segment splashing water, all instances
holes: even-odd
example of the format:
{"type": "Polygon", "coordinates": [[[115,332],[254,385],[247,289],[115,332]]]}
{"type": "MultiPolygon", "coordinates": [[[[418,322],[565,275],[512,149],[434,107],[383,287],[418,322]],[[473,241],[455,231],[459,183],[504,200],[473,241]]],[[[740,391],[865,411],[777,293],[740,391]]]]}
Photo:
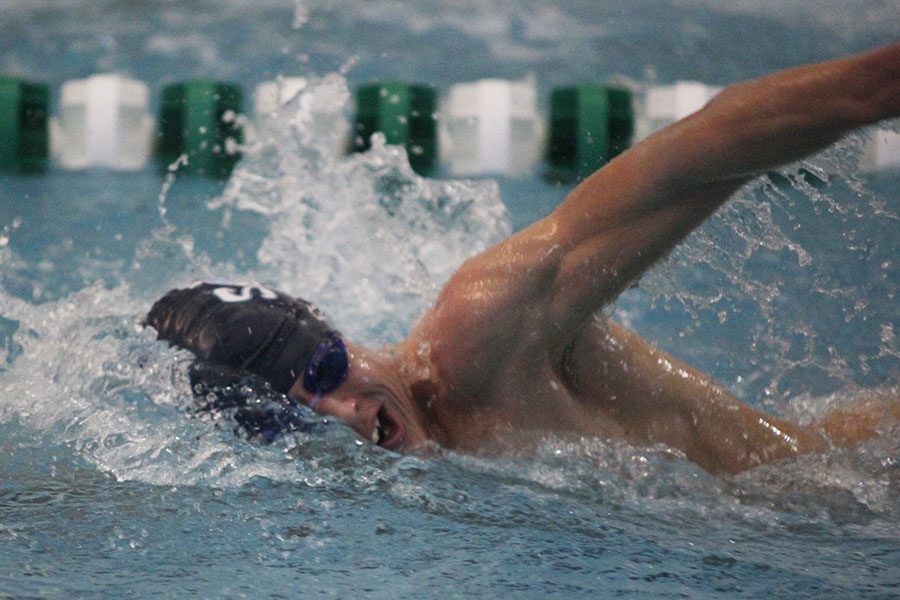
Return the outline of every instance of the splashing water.
{"type": "MultiPolygon", "coordinates": [[[[887,596],[895,589],[899,431],[892,431],[857,451],[837,451],[758,468],[731,479],[712,477],[666,448],[637,448],[600,439],[543,439],[534,456],[501,459],[443,454],[435,460],[395,455],[364,444],[345,428],[328,425],[263,446],[233,435],[234,419],[194,414],[187,372],[190,355],[160,343],[139,322],[152,302],[170,288],[203,279],[262,283],[316,301],[347,335],[373,345],[399,340],[453,270],[467,257],[510,233],[499,190],[535,191],[538,204],[558,192],[538,183],[428,181],[411,172],[403,152],[378,140],[367,154],[344,157],[349,78],[414,77],[442,86],[486,76],[519,78],[533,72],[547,86],[620,73],[722,82],[874,44],[857,38],[867,18],[894,40],[891,2],[865,9],[796,3],[803,25],[770,20],[786,3],[741,3],[753,15],[730,19],[711,2],[529,2],[465,3],[326,0],[202,3],[143,2],[118,15],[111,2],[34,3],[39,11],[5,7],[3,69],[57,81],[90,69],[123,71],[157,84],[179,70],[245,82],[259,74],[308,68],[337,74],[307,77],[276,112],[256,120],[233,178],[225,185],[186,179],[176,167],[165,186],[156,174],[67,174],[0,180],[0,276],[0,556],[0,595],[166,595],[174,584],[210,597],[258,594],[257,581],[273,594],[341,596],[364,589],[383,596],[481,596],[596,597],[598,588],[618,595],[887,596]],[[778,56],[779,40],[799,40],[788,57],[778,56]],[[87,18],[73,19],[62,6],[77,6],[87,18]],[[820,26],[841,19],[840,34],[820,26]]],[[[617,314],[663,347],[716,376],[749,402],[800,420],[815,418],[867,386],[896,382],[897,209],[848,169],[856,140],[851,138],[829,152],[753,183],[618,303],[617,314]]]]}
{"type": "Polygon", "coordinates": [[[343,129],[334,125],[346,121],[344,114],[350,95],[341,75],[305,80],[301,90],[281,105],[275,117],[264,121],[223,195],[210,204],[265,214],[272,226],[259,251],[260,276],[272,285],[320,303],[347,335],[375,344],[398,341],[433,300],[437,290],[465,258],[507,236],[511,232],[497,186],[491,182],[437,181],[420,178],[411,170],[403,148],[384,145],[383,137],[376,135],[372,152],[338,159],[334,150],[345,144],[343,129]]]}
{"type": "Polygon", "coordinates": [[[818,396],[840,392],[850,398],[869,387],[890,382],[900,366],[900,355],[892,338],[882,333],[893,329],[896,313],[892,307],[899,287],[893,259],[899,244],[892,230],[899,216],[866,186],[855,171],[862,135],[855,134],[816,156],[752,182],[673,252],[667,268],[653,270],[641,283],[643,289],[622,304],[630,310],[647,311],[661,307],[685,321],[673,344],[693,363],[691,346],[700,339],[730,338],[712,366],[703,358],[698,359],[702,369],[733,372],[735,380],[726,382],[747,398],[766,398],[770,407],[784,409],[783,399],[804,391],[818,396]]]}
{"type": "MultiPolygon", "coordinates": [[[[341,461],[361,460],[348,432],[335,428],[321,441],[329,448],[310,470],[296,466],[296,455],[308,456],[310,437],[301,435],[266,450],[234,438],[226,421],[211,428],[206,420],[183,418],[190,404],[186,353],[157,345],[139,322],[151,302],[169,288],[202,279],[261,283],[317,302],[347,336],[374,345],[397,342],[433,300],[441,285],[466,258],[509,235],[510,228],[496,182],[486,181],[438,181],[421,178],[410,169],[404,149],[385,145],[377,134],[368,153],[344,157],[350,96],[345,76],[335,74],[279,82],[291,90],[274,112],[244,123],[250,130],[242,158],[228,184],[202,207],[188,203],[212,188],[191,189],[174,164],[155,201],[156,224],[137,238],[130,261],[106,263],[94,257],[79,266],[80,281],[56,291],[33,275],[37,269],[9,246],[22,220],[4,226],[0,239],[4,289],[0,291],[0,363],[5,397],[0,406],[0,421],[18,420],[119,478],[169,484],[208,482],[239,485],[260,475],[281,481],[320,476],[330,463],[337,478],[341,461]],[[214,230],[220,253],[202,235],[214,230]]],[[[718,358],[731,361],[738,378],[730,387],[801,420],[821,416],[821,393],[851,396],[862,374],[884,382],[884,370],[896,369],[898,353],[889,314],[886,318],[880,295],[895,293],[896,283],[847,284],[842,267],[834,265],[834,247],[893,267],[892,245],[868,241],[862,226],[875,217],[895,221],[898,217],[851,173],[857,141],[853,137],[828,152],[755,184],[730,202],[619,304],[626,321],[661,306],[668,323],[686,314],[685,338],[715,339],[724,330],[744,343],[731,344],[718,358]],[[799,228],[804,210],[836,222],[848,237],[824,248],[817,237],[799,228]],[[840,322],[875,333],[854,357],[833,349],[840,322]],[[829,384],[811,390],[809,373],[824,374],[829,384]],[[794,387],[804,392],[789,406],[780,398],[793,395],[794,387]],[[823,308],[808,312],[809,293],[823,308]]],[[[553,442],[521,476],[554,487],[577,489],[584,475],[578,454],[610,478],[591,485],[604,489],[665,488],[670,465],[643,450],[600,444],[602,451],[553,442]],[[568,467],[547,465],[556,456],[565,456],[568,467]]],[[[297,27],[309,16],[297,3],[297,27]]],[[[488,463],[488,469],[509,469],[509,464],[488,463]]],[[[892,504],[870,490],[882,508],[892,504]]]]}
{"type": "MultiPolygon", "coordinates": [[[[37,306],[2,292],[0,310],[4,325],[5,400],[0,405],[0,420],[16,418],[60,443],[73,446],[79,454],[120,479],[137,479],[157,483],[189,483],[212,480],[218,484],[239,483],[256,476],[293,480],[297,475],[290,457],[272,462],[272,454],[245,443],[246,454],[224,423],[219,432],[200,419],[186,420],[182,414],[190,407],[186,353],[152,343],[154,332],[143,330],[140,320],[153,298],[169,287],[200,279],[261,282],[321,303],[346,335],[375,344],[397,341],[434,298],[437,288],[466,257],[507,236],[510,230],[496,184],[489,182],[442,182],[423,179],[412,172],[402,148],[388,147],[380,139],[366,155],[343,157],[336,151],[349,93],[341,75],[310,79],[273,114],[261,120],[243,151],[244,157],[224,191],[206,207],[226,237],[244,235],[236,213],[261,215],[267,227],[258,246],[256,265],[248,271],[211,257],[196,245],[193,220],[180,223],[167,206],[185,200],[172,194],[179,182],[167,180],[158,200],[160,225],[137,243],[130,266],[108,286],[94,284],[37,306]],[[134,291],[148,288],[149,299],[134,291]]],[[[6,243],[2,246],[4,276],[26,267],[6,243]]],[[[343,432],[334,434],[342,444],[353,436],[343,432]]],[[[287,441],[276,456],[295,444],[287,441]]]]}
{"type": "MultiPolygon", "coordinates": [[[[326,436],[299,434],[267,449],[234,438],[227,419],[211,427],[207,419],[184,418],[191,404],[186,372],[189,355],[153,342],[153,332],[142,330],[140,319],[153,299],[170,287],[199,279],[258,282],[308,298],[322,305],[347,335],[374,345],[398,341],[431,302],[442,283],[465,258],[508,235],[510,230],[495,182],[429,181],[412,173],[403,149],[387,146],[377,135],[370,153],[341,156],[349,91],[342,75],[303,79],[276,112],[258,120],[243,150],[244,157],[226,187],[204,206],[185,208],[175,168],[155,202],[160,224],[137,241],[129,266],[116,275],[38,304],[0,291],[4,390],[0,421],[16,419],[120,479],[169,484],[239,485],[260,476],[275,480],[324,482],[343,478],[345,463],[369,460],[348,431],[333,427],[326,436]],[[211,256],[208,245],[198,244],[198,214],[226,240],[224,257],[211,256]],[[253,237],[247,218],[263,225],[252,244],[254,259],[240,266],[229,253],[230,242],[253,237]]],[[[808,317],[797,319],[780,301],[785,292],[787,275],[753,268],[758,256],[794,259],[787,262],[827,297],[860,301],[870,290],[850,290],[794,229],[790,215],[805,205],[847,222],[876,215],[897,219],[849,175],[842,179],[860,201],[855,208],[834,200],[829,190],[809,184],[798,169],[788,172],[789,188],[767,179],[746,190],[676,252],[668,268],[658,269],[642,282],[642,291],[655,302],[683,305],[699,331],[712,319],[719,326],[741,321],[740,313],[752,305],[754,327],[745,333],[749,343],[765,350],[769,363],[759,366],[758,386],[775,389],[797,369],[815,367],[846,383],[853,368],[841,355],[821,354],[816,342],[831,327],[808,317]],[[806,346],[795,349],[797,335],[806,346]]],[[[519,476],[548,486],[576,490],[582,485],[584,461],[606,474],[590,486],[640,496],[647,489],[654,496],[687,476],[650,452],[621,445],[573,446],[553,442],[519,476]],[[561,455],[566,465],[549,466],[561,455]]],[[[849,144],[801,165],[819,178],[846,168],[849,144]]],[[[9,240],[21,223],[5,228],[1,270],[7,282],[30,267],[10,249],[9,240]]],[[[880,321],[878,358],[897,359],[891,324],[880,321]]],[[[803,402],[809,395],[780,410],[808,420],[821,402],[803,402]]],[[[858,492],[871,503],[891,512],[892,505],[873,485],[858,492]]],[[[708,494],[731,494],[712,482],[708,494]]],[[[488,469],[510,469],[510,463],[488,463],[488,469]]],[[[623,312],[641,304],[626,297],[623,312]]],[[[861,321],[871,309],[866,305],[856,309],[861,321]]]]}

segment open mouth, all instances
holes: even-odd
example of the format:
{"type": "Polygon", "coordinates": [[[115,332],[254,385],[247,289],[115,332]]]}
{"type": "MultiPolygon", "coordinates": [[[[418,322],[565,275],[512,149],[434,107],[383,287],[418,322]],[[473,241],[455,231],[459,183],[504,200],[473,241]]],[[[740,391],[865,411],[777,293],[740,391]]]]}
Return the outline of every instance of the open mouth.
{"type": "Polygon", "coordinates": [[[383,406],[379,410],[376,416],[375,423],[370,436],[371,441],[377,445],[390,449],[395,449],[402,443],[404,430],[403,426],[394,419],[383,406]]]}

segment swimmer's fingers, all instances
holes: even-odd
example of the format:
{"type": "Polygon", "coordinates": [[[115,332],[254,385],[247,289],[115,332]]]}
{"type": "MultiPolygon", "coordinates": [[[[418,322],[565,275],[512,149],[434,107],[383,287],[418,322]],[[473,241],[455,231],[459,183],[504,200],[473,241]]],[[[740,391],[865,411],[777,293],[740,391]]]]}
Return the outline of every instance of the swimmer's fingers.
{"type": "Polygon", "coordinates": [[[874,397],[861,400],[850,406],[833,410],[820,421],[819,425],[834,445],[846,447],[852,447],[875,437],[882,435],[900,422],[900,398],[895,394],[879,394],[874,397]]]}

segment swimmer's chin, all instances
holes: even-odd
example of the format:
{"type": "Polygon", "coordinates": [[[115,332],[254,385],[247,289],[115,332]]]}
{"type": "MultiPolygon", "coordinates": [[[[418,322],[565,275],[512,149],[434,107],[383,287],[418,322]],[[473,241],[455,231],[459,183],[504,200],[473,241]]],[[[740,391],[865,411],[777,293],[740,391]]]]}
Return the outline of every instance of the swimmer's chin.
{"type": "Polygon", "coordinates": [[[383,446],[375,446],[392,453],[402,456],[411,456],[419,458],[428,459],[440,458],[446,454],[448,450],[435,441],[430,439],[424,439],[419,441],[409,442],[405,440],[395,448],[391,448],[383,446]]]}
{"type": "Polygon", "coordinates": [[[433,440],[425,440],[409,448],[405,448],[398,451],[399,454],[409,455],[421,458],[431,459],[443,457],[447,453],[447,449],[442,446],[437,442],[433,440]]]}

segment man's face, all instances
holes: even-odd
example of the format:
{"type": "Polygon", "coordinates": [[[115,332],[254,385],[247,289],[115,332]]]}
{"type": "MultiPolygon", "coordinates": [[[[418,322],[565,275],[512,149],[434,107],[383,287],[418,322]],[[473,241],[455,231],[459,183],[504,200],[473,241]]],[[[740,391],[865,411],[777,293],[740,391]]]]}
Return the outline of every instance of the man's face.
{"type": "Polygon", "coordinates": [[[407,390],[397,380],[396,375],[391,368],[370,357],[367,352],[355,350],[351,347],[348,351],[350,365],[347,378],[337,389],[325,394],[315,394],[308,391],[298,382],[292,387],[290,394],[319,413],[332,416],[350,427],[364,439],[390,450],[400,452],[411,450],[420,446],[429,439],[407,390]]]}

